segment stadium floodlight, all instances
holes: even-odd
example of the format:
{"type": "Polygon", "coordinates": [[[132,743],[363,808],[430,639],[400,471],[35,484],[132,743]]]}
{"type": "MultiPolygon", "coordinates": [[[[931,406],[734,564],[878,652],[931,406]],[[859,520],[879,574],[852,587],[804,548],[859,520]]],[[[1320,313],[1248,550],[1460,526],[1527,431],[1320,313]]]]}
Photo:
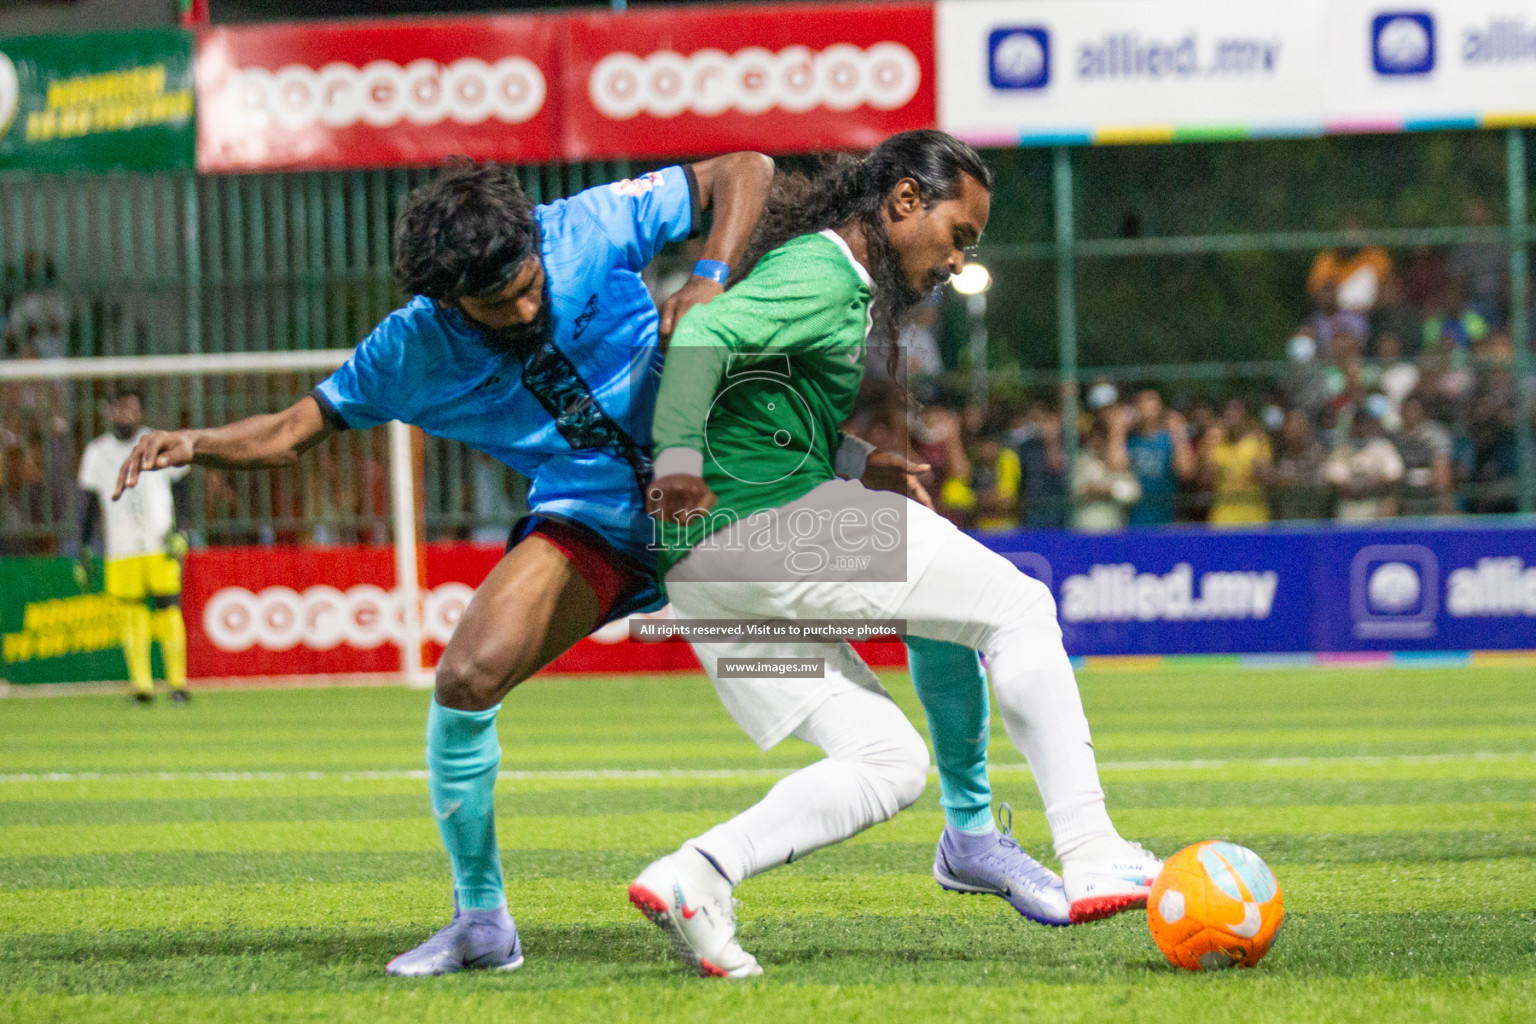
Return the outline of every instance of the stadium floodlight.
{"type": "Polygon", "coordinates": [[[952,275],[949,282],[958,294],[969,296],[981,294],[988,290],[992,282],[990,273],[985,266],[979,263],[967,263],[958,275],[952,275]]]}

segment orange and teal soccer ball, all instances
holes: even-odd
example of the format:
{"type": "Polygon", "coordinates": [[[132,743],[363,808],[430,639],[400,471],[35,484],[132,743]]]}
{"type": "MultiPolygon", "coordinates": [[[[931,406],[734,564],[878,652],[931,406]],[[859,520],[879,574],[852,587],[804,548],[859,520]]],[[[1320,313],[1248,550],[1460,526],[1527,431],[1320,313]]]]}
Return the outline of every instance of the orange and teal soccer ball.
{"type": "Polygon", "coordinates": [[[1174,966],[1195,971],[1254,966],[1265,955],[1284,918],[1283,900],[1275,875],[1256,853],[1230,842],[1211,840],[1188,846],[1167,859],[1148,897],[1147,919],[1154,942],[1174,966]]]}

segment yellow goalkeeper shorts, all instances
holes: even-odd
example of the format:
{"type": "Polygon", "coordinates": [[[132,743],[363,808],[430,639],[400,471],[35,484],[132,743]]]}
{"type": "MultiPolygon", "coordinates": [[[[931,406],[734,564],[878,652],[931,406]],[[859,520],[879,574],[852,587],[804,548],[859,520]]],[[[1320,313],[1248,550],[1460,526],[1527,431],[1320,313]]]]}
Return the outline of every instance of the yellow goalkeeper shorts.
{"type": "Polygon", "coordinates": [[[179,596],[181,589],[181,563],[162,552],[131,557],[109,560],[105,562],[104,583],[106,593],[123,600],[142,600],[147,596],[179,596]]]}

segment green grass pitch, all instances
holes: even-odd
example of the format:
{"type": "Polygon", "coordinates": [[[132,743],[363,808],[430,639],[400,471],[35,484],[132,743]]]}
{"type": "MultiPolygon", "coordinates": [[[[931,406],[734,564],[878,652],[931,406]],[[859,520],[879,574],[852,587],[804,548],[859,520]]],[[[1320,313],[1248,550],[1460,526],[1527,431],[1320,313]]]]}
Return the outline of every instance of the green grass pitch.
{"type": "MultiPolygon", "coordinates": [[[[438,928],[449,914],[448,873],[419,775],[426,693],[395,688],[202,693],[191,707],[132,708],[120,697],[0,700],[0,1021],[244,1021],[405,1022],[627,1020],[926,1021],[1522,1021],[1536,1020],[1536,675],[1519,668],[1301,670],[1206,669],[1081,675],[1111,810],[1122,832],[1165,854],[1198,839],[1223,836],[1255,848],[1277,871],[1289,918],[1270,956],[1255,969],[1197,976],[1173,971],[1153,946],[1140,913],[1059,931],[1027,924],[999,900],[941,892],[928,873],[941,821],[935,780],[916,807],[848,842],[743,885],[740,937],[767,971],[755,982],[724,983],[685,976],[659,933],[628,906],[624,886],[651,858],[752,802],[783,772],[815,757],[794,741],[762,755],[728,719],[702,676],[536,679],[509,697],[500,719],[499,831],[510,898],[528,963],[517,973],[405,981],[384,976],[383,963],[438,928]]],[[[1030,850],[1049,852],[1034,786],[994,716],[994,786],[1030,850]]],[[[920,721],[908,680],[893,672],[888,689],[920,721]]]]}

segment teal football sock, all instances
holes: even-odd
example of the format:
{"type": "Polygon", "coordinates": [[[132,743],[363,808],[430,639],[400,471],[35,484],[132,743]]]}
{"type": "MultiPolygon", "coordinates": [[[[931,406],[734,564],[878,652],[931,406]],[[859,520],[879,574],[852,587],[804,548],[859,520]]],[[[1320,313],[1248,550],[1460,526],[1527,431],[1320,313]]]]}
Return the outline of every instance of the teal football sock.
{"type": "Polygon", "coordinates": [[[912,682],[925,711],[940,779],[941,801],[949,825],[963,832],[980,833],[995,829],[991,808],[991,791],[987,771],[990,711],[986,678],[976,651],[956,644],[919,637],[906,638],[912,682]]]}
{"type": "Polygon", "coordinates": [[[500,705],[477,713],[444,708],[434,699],[428,715],[426,760],[429,772],[429,791],[437,825],[452,862],[455,896],[458,908],[490,910],[506,903],[500,859],[495,836],[494,787],[501,754],[495,724],[500,705]]]}

